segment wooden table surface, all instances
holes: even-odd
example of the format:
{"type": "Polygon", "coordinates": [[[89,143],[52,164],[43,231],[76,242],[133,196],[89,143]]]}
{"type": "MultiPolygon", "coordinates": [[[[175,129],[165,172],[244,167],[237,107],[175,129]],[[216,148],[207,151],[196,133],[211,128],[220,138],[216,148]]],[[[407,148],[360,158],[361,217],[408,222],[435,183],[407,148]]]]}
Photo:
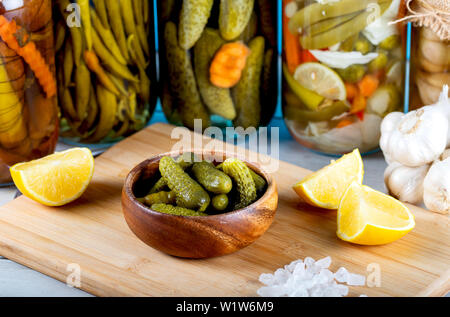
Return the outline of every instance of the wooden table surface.
{"type": "MultiPolygon", "coordinates": [[[[0,258],[0,296],[91,296],[88,293],[69,287],[65,284],[18,264],[4,258],[0,258]]],[[[323,156],[312,152],[298,145],[291,137],[281,121],[274,120],[274,126],[281,126],[280,133],[280,160],[295,164],[311,170],[316,170],[328,164],[330,160],[330,157],[323,156]]],[[[382,191],[386,192],[383,182],[383,174],[386,164],[381,153],[378,153],[363,157],[366,172],[365,177],[365,184],[382,191]]],[[[0,205],[10,201],[15,195],[15,188],[0,188],[0,205]]],[[[67,146],[60,144],[57,149],[63,149],[67,146]]],[[[154,118],[152,121],[159,120],[154,118]]]]}

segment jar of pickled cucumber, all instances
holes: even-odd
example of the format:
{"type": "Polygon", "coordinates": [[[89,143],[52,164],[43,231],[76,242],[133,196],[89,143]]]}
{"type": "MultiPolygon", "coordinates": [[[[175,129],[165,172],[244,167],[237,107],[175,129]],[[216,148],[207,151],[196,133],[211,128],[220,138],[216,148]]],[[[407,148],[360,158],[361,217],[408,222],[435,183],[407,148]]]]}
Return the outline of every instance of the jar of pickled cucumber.
{"type": "Polygon", "coordinates": [[[0,4],[0,185],[10,182],[9,167],[17,163],[31,160],[50,154],[54,151],[58,136],[58,112],[56,96],[56,81],[54,71],[53,25],[52,18],[51,0],[2,0],[0,4]]]}
{"type": "Polygon", "coordinates": [[[93,148],[106,147],[145,127],[152,115],[156,104],[156,68],[153,2],[146,0],[122,0],[118,1],[98,0],[57,0],[54,7],[55,23],[55,45],[56,53],[59,103],[61,111],[61,135],[64,142],[70,144],[84,144],[93,148]]]}
{"type": "Polygon", "coordinates": [[[197,127],[203,129],[213,126],[222,128],[231,126],[244,128],[257,127],[268,124],[275,111],[277,99],[276,3],[269,0],[187,0],[179,1],[158,1],[158,11],[160,36],[161,98],[163,110],[168,120],[172,123],[193,129],[197,127]],[[200,125],[194,126],[197,118],[200,125]]]}
{"type": "Polygon", "coordinates": [[[317,151],[330,154],[340,154],[349,152],[356,148],[366,153],[379,147],[380,125],[383,118],[392,111],[401,111],[404,91],[404,56],[403,41],[405,37],[405,30],[402,24],[389,23],[402,17],[403,8],[401,0],[283,0],[283,112],[286,123],[292,135],[299,143],[317,151]]]}

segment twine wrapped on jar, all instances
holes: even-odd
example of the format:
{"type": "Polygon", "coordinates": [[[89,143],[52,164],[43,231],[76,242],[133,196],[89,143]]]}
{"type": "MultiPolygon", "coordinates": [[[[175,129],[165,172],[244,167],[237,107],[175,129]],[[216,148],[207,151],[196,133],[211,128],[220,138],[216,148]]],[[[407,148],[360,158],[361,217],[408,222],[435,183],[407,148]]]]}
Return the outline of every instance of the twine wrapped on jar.
{"type": "Polygon", "coordinates": [[[450,40],[450,2],[447,0],[406,0],[407,7],[410,14],[404,18],[414,22],[415,26],[420,27],[426,27],[432,30],[442,41],[446,41],[450,40]]]}
{"type": "Polygon", "coordinates": [[[420,98],[419,105],[427,105],[434,104],[438,99],[444,85],[450,85],[450,74],[449,70],[450,60],[450,2],[446,0],[406,0],[406,5],[410,14],[401,20],[412,21],[417,29],[418,40],[416,44],[414,53],[415,67],[413,75],[414,79],[420,98]]]}

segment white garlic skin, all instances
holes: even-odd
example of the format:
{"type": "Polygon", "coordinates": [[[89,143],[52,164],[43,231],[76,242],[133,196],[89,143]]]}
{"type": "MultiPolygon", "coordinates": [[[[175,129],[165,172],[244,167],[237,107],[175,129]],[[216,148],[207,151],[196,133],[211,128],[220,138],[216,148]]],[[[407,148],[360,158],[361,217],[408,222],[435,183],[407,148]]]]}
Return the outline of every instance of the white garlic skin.
{"type": "Polygon", "coordinates": [[[386,116],[381,125],[381,133],[380,146],[386,158],[390,161],[394,161],[406,166],[413,167],[419,167],[430,163],[437,159],[442,154],[446,147],[447,143],[447,136],[449,128],[449,123],[447,117],[443,115],[439,108],[435,109],[429,107],[426,109],[423,108],[406,114],[395,112],[386,116]]]}
{"type": "Polygon", "coordinates": [[[439,213],[444,214],[448,214],[450,211],[450,157],[442,161],[438,160],[432,165],[424,181],[424,197],[423,195],[425,206],[430,210],[439,213]]]}
{"type": "Polygon", "coordinates": [[[447,147],[450,147],[450,101],[448,96],[449,92],[449,87],[448,85],[444,85],[438,101],[436,104],[427,106],[422,108],[423,109],[433,108],[433,110],[438,111],[444,116],[446,117],[449,123],[449,127],[447,137],[447,147]]]}
{"type": "Polygon", "coordinates": [[[391,196],[395,197],[401,201],[419,205],[422,202],[424,190],[423,183],[428,171],[430,167],[428,164],[420,167],[409,167],[401,165],[400,163],[394,162],[389,165],[385,172],[384,176],[385,184],[391,196]]]}

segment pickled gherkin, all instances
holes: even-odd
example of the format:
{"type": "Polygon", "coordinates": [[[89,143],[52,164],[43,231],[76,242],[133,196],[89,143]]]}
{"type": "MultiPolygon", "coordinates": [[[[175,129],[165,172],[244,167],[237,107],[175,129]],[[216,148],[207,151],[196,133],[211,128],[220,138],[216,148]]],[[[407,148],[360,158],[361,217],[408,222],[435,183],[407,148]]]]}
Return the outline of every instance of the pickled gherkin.
{"type": "Polygon", "coordinates": [[[149,195],[152,194],[160,192],[167,188],[167,182],[165,178],[164,177],[160,177],[152,187],[149,192],[149,195]]]}
{"type": "Polygon", "coordinates": [[[196,216],[201,215],[216,214],[220,212],[228,212],[247,207],[258,199],[263,196],[267,186],[266,180],[247,166],[243,161],[231,157],[217,167],[214,163],[205,160],[201,160],[193,153],[187,152],[176,159],[166,156],[162,157],[159,163],[159,172],[163,176],[157,179],[158,174],[148,180],[146,175],[136,184],[141,184],[145,189],[149,185],[145,182],[153,183],[157,180],[149,194],[142,196],[142,188],[136,188],[137,201],[157,211],[174,215],[196,216]],[[157,192],[152,192],[158,183],[162,184],[157,192]],[[193,163],[185,164],[192,161],[193,163]]]}
{"type": "Polygon", "coordinates": [[[263,193],[265,189],[267,184],[264,178],[252,170],[250,169],[250,173],[255,183],[256,189],[258,194],[259,194],[263,193]]]}
{"type": "MultiPolygon", "coordinates": [[[[258,193],[259,194],[263,193],[266,187],[267,183],[264,178],[249,168],[249,170],[254,182],[255,182],[256,189],[258,193]]],[[[223,171],[223,163],[215,167],[219,170],[223,171]]]]}
{"type": "Polygon", "coordinates": [[[243,32],[250,20],[254,8],[254,4],[255,0],[220,0],[220,9],[219,24],[220,32],[223,38],[228,41],[232,40],[236,38],[243,32]]]}
{"type": "Polygon", "coordinates": [[[210,198],[207,192],[178,165],[172,157],[164,157],[160,160],[159,167],[161,175],[166,179],[168,186],[176,195],[176,202],[178,206],[203,212],[207,209],[210,203],[210,198]]]}
{"type": "MultiPolygon", "coordinates": [[[[218,127],[222,129],[229,127],[258,128],[269,123],[275,112],[277,103],[277,70],[279,66],[276,62],[277,42],[277,10],[272,0],[166,0],[157,2],[158,16],[159,20],[160,58],[161,103],[165,116],[171,124],[184,126],[193,130],[200,127],[204,130],[210,127],[218,127]]],[[[240,130],[228,133],[240,133],[240,130]]]]}
{"type": "Polygon", "coordinates": [[[261,118],[261,100],[260,96],[261,84],[260,80],[262,72],[264,59],[265,41],[261,36],[254,39],[248,44],[251,52],[247,60],[247,63],[242,73],[242,77],[238,84],[234,87],[232,92],[236,105],[238,116],[234,122],[235,126],[246,128],[259,126],[261,118]]]}
{"type": "Polygon", "coordinates": [[[232,188],[232,181],[228,175],[215,168],[214,164],[204,161],[203,162],[195,163],[192,168],[192,172],[196,180],[208,191],[215,194],[226,194],[230,192],[232,188]]]}
{"type": "Polygon", "coordinates": [[[179,31],[178,29],[179,39],[179,44],[181,48],[188,50],[193,47],[201,35],[209,18],[213,4],[214,0],[183,0],[181,9],[180,18],[179,31]]]}
{"type": "Polygon", "coordinates": [[[222,167],[224,172],[230,176],[235,182],[237,186],[237,190],[239,195],[239,198],[237,202],[235,202],[234,209],[240,209],[250,205],[257,199],[257,195],[256,186],[254,181],[251,175],[250,170],[245,163],[237,159],[231,158],[224,161],[222,167]]]}
{"type": "MultiPolygon", "coordinates": [[[[184,153],[176,159],[176,163],[184,170],[185,170],[191,167],[198,159],[194,153],[184,153]]],[[[167,186],[167,180],[163,177],[161,177],[152,187],[150,190],[149,194],[153,194],[164,190],[167,186]]]]}
{"type": "Polygon", "coordinates": [[[162,191],[156,193],[150,194],[140,199],[142,203],[146,204],[147,206],[151,206],[154,204],[160,203],[169,204],[175,204],[176,202],[176,196],[174,192],[170,192],[162,191]]]}
{"type": "Polygon", "coordinates": [[[176,163],[184,170],[185,170],[193,166],[195,164],[194,163],[202,161],[197,156],[195,153],[190,152],[186,152],[181,155],[176,159],[176,163]]]}
{"type": "Polygon", "coordinates": [[[202,212],[199,212],[186,208],[174,206],[166,204],[158,203],[160,204],[153,204],[150,208],[158,212],[172,215],[183,216],[206,216],[208,215],[202,212]]]}
{"type": "Polygon", "coordinates": [[[225,42],[220,36],[218,31],[210,28],[206,28],[201,37],[195,46],[194,53],[194,59],[195,71],[200,92],[203,100],[211,113],[219,115],[226,119],[233,120],[236,116],[236,110],[231,95],[230,89],[217,87],[210,82],[209,75],[209,66],[215,54],[222,46],[225,42]]]}
{"type": "Polygon", "coordinates": [[[226,210],[229,204],[229,200],[227,195],[223,194],[219,194],[221,195],[214,196],[211,203],[213,208],[218,211],[222,211],[226,210]]]}
{"type": "Polygon", "coordinates": [[[252,13],[250,20],[247,25],[243,32],[242,32],[236,40],[241,41],[245,43],[247,43],[257,35],[258,29],[258,18],[255,12],[252,13]]]}
{"type": "Polygon", "coordinates": [[[166,47],[166,59],[171,62],[167,64],[169,80],[171,87],[171,91],[176,101],[184,125],[192,129],[194,128],[194,120],[198,119],[202,120],[203,127],[206,128],[209,126],[209,115],[205,107],[202,102],[197,86],[196,80],[190,57],[189,51],[183,49],[178,46],[177,33],[177,29],[175,24],[171,22],[167,22],[165,28],[164,36],[166,47]]]}

